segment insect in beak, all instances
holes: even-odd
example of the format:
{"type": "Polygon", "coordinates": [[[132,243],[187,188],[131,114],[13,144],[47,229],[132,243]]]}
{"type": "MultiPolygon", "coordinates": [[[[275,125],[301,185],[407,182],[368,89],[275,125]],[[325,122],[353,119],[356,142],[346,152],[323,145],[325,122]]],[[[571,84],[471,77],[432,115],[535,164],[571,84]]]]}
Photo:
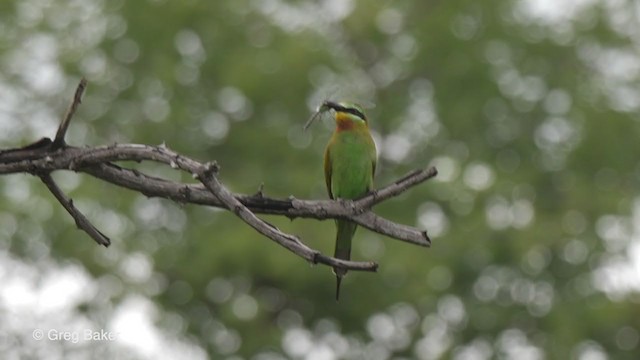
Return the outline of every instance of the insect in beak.
{"type": "Polygon", "coordinates": [[[338,104],[327,100],[328,101],[325,101],[320,105],[316,111],[306,123],[303,128],[303,131],[306,131],[318,117],[329,111],[333,109],[340,108],[342,107],[338,104]]]}

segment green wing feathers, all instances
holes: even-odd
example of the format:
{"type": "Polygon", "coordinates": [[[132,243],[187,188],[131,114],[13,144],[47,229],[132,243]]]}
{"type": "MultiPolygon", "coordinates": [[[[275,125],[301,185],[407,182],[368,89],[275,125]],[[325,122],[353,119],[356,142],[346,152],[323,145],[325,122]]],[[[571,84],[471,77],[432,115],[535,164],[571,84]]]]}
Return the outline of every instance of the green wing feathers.
{"type": "Polygon", "coordinates": [[[332,175],[331,159],[330,146],[327,146],[327,147],[324,154],[324,172],[327,191],[330,198],[333,199],[333,195],[331,187],[332,175]]]}

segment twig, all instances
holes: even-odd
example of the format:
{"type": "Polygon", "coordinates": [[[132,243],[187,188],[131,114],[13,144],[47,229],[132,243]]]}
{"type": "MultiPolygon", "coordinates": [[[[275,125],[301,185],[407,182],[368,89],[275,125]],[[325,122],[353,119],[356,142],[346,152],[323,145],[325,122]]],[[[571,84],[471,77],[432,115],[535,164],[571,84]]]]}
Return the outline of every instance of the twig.
{"type": "Polygon", "coordinates": [[[84,231],[96,241],[100,245],[107,247],[111,244],[110,239],[91,224],[91,223],[75,206],[72,200],[65,195],[63,191],[59,188],[49,173],[40,174],[40,178],[54,196],[74,219],[78,228],[84,231]]]}
{"type": "Polygon", "coordinates": [[[52,148],[55,149],[65,146],[65,138],[68,127],[72,118],[76,111],[78,106],[81,102],[83,94],[86,88],[87,82],[85,78],[82,78],[79,83],[76,89],[73,100],[69,106],[63,119],[59,126],[54,140],[53,141],[52,148]]]}
{"type": "Polygon", "coordinates": [[[360,225],[372,231],[383,234],[396,239],[416,245],[427,247],[431,247],[431,240],[428,236],[426,231],[421,231],[412,227],[400,224],[396,224],[369,211],[364,212],[364,213],[350,217],[351,220],[360,225]]]}
{"type": "Polygon", "coordinates": [[[382,189],[376,190],[355,201],[356,205],[363,208],[369,208],[389,198],[397,196],[408,189],[412,186],[423,182],[437,175],[437,169],[434,167],[429,167],[428,169],[414,170],[409,173],[400,179],[382,189]]]}

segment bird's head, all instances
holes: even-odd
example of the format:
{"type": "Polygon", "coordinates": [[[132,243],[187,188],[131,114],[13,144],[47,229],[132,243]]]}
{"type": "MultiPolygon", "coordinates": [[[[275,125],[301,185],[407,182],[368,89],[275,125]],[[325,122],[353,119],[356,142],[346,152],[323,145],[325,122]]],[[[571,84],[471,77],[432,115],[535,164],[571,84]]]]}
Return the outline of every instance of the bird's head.
{"type": "Polygon", "coordinates": [[[303,128],[308,128],[315,119],[320,115],[326,112],[333,110],[335,114],[335,119],[336,123],[339,128],[351,128],[355,126],[367,126],[367,119],[361,106],[355,103],[343,102],[335,102],[327,100],[323,102],[316,112],[303,128]]]}

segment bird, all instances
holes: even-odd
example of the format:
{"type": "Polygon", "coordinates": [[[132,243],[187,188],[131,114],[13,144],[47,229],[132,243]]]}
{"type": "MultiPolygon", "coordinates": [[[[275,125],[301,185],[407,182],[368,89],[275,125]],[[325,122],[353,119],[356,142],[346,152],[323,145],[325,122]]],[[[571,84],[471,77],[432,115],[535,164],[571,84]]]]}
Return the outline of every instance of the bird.
{"type": "MultiPolygon", "coordinates": [[[[305,126],[305,130],[311,124],[318,114],[333,111],[335,122],[335,129],[325,149],[324,156],[324,172],[327,191],[330,199],[353,199],[363,196],[372,190],[377,160],[377,150],[369,129],[368,121],[361,106],[357,104],[348,102],[335,102],[326,100],[322,104],[318,110],[305,126]]],[[[334,257],[339,259],[350,260],[352,242],[357,226],[356,224],[347,220],[340,219],[336,222],[336,239],[334,257]]],[[[341,281],[348,271],[342,268],[334,267],[333,271],[336,277],[336,301],[339,301],[341,281]]]]}

